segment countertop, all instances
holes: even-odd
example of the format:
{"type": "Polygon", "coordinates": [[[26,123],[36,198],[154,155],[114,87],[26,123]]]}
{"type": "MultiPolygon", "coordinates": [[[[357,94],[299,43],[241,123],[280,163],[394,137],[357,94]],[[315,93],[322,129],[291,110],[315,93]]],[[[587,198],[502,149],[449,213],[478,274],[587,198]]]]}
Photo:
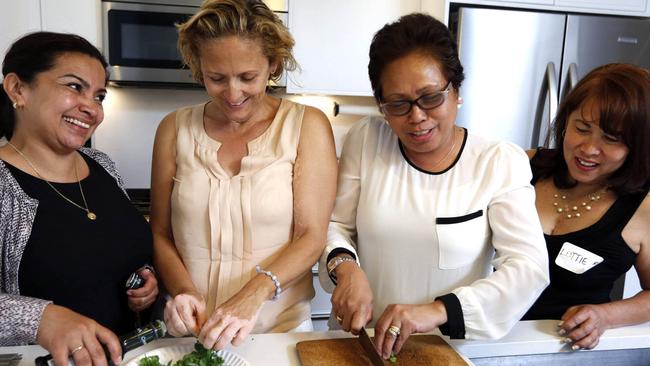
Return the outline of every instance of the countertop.
{"type": "MultiPolygon", "coordinates": [[[[463,355],[468,358],[494,357],[520,355],[563,353],[572,352],[569,347],[561,342],[561,337],[556,334],[556,327],[557,321],[549,320],[541,321],[522,321],[517,324],[510,333],[500,340],[492,341],[481,341],[449,340],[449,343],[463,355]]],[[[341,331],[290,333],[258,334],[251,335],[242,346],[228,348],[245,358],[252,366],[258,365],[299,366],[300,364],[295,346],[296,342],[308,340],[340,338],[353,337],[348,333],[341,331]]],[[[650,348],[650,322],[640,325],[611,329],[604,333],[595,351],[650,348]]],[[[38,346],[19,346],[15,347],[0,347],[0,353],[19,353],[23,355],[23,359],[18,366],[33,365],[34,357],[46,354],[45,350],[38,346]]],[[[126,361],[140,354],[159,347],[187,342],[194,343],[194,338],[173,339],[169,338],[156,341],[125,354],[126,361]]],[[[592,352],[583,350],[578,352],[592,352]]]]}

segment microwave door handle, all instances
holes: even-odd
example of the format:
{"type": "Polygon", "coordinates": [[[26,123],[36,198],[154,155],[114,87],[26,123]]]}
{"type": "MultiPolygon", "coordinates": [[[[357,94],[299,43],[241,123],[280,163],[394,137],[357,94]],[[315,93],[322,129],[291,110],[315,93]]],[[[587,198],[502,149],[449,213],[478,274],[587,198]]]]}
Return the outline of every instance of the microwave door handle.
{"type": "Polygon", "coordinates": [[[534,127],[531,142],[531,147],[534,148],[541,145],[548,148],[551,143],[550,136],[551,126],[557,112],[558,106],[558,98],[557,96],[558,90],[555,66],[553,62],[549,62],[546,67],[545,76],[542,82],[534,123],[534,127]],[[542,141],[541,135],[542,131],[544,106],[547,99],[549,104],[548,115],[548,121],[546,125],[546,135],[542,141]]]}

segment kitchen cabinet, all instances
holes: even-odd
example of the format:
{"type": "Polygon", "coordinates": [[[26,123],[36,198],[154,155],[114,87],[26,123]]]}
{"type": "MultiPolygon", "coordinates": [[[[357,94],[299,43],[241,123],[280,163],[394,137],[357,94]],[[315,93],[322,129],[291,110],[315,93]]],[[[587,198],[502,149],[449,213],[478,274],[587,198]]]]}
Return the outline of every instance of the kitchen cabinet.
{"type": "Polygon", "coordinates": [[[440,4],[440,10],[444,5],[444,1],[402,0],[398,1],[392,0],[301,0],[289,2],[289,27],[295,39],[294,55],[302,69],[289,74],[287,84],[287,93],[307,93],[341,95],[372,96],[367,71],[369,45],[374,33],[387,23],[392,22],[402,15],[423,10],[423,5],[440,4]]]}
{"type": "Polygon", "coordinates": [[[100,0],[22,0],[18,1],[0,1],[0,53],[2,59],[11,44],[26,33],[42,30],[57,32],[63,32],[79,34],[95,45],[100,47],[100,0]]]}
{"type": "Polygon", "coordinates": [[[519,8],[545,10],[550,11],[573,12],[590,13],[610,15],[624,15],[642,17],[650,17],[650,6],[648,6],[648,0],[446,0],[448,4],[458,3],[461,4],[472,4],[486,6],[498,6],[519,8]]]}
{"type": "Polygon", "coordinates": [[[610,10],[629,11],[633,15],[637,15],[644,12],[647,17],[650,13],[646,12],[647,6],[647,0],[555,0],[555,4],[558,6],[573,7],[583,8],[606,11],[610,10]]]}
{"type": "Polygon", "coordinates": [[[100,39],[101,41],[101,17],[100,8],[101,4],[99,0],[40,0],[41,4],[41,10],[42,30],[66,33],[73,33],[81,36],[85,38],[91,43],[101,49],[100,39]]]}
{"type": "Polygon", "coordinates": [[[0,1],[0,58],[3,59],[6,52],[12,43],[21,36],[26,33],[37,31],[41,29],[40,8],[40,0],[23,0],[19,1],[0,1]]]}

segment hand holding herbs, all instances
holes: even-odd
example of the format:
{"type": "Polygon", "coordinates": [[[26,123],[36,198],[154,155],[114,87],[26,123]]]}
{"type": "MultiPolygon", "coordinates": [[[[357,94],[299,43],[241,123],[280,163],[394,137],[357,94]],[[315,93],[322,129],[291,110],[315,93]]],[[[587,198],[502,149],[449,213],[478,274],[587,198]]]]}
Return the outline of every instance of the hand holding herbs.
{"type": "Polygon", "coordinates": [[[217,355],[216,351],[204,348],[200,342],[196,342],[194,346],[194,351],[185,355],[182,359],[175,362],[170,361],[165,365],[161,363],[158,356],[150,356],[142,358],[138,363],[138,366],[224,366],[224,359],[217,355]]]}

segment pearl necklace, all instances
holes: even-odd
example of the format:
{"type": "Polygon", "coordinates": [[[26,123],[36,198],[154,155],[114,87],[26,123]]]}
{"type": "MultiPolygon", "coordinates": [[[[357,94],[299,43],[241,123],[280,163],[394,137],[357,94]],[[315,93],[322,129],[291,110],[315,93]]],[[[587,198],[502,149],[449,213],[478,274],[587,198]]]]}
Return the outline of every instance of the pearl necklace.
{"type": "Polygon", "coordinates": [[[88,218],[92,221],[96,220],[97,217],[95,213],[89,210],[88,206],[82,187],[80,180],[79,180],[75,161],[74,168],[75,178],[76,178],[81,194],[82,199],[85,207],[83,207],[73,201],[64,195],[57,189],[48,181],[44,178],[36,168],[29,158],[10,142],[6,143],[13,148],[28,164],[35,172],[40,179],[46,182],[48,186],[54,190],[57,194],[70,203],[80,209],[85,211],[88,218]]]}
{"type": "Polygon", "coordinates": [[[591,193],[585,196],[585,200],[580,203],[580,205],[575,205],[570,207],[566,202],[567,198],[566,194],[555,193],[553,196],[554,198],[553,206],[555,207],[557,213],[561,215],[565,215],[567,219],[577,218],[581,217],[581,210],[583,209],[586,211],[591,211],[592,207],[590,206],[601,199],[601,194],[605,192],[603,191],[591,193]],[[558,202],[558,197],[561,201],[565,202],[558,202]]]}

